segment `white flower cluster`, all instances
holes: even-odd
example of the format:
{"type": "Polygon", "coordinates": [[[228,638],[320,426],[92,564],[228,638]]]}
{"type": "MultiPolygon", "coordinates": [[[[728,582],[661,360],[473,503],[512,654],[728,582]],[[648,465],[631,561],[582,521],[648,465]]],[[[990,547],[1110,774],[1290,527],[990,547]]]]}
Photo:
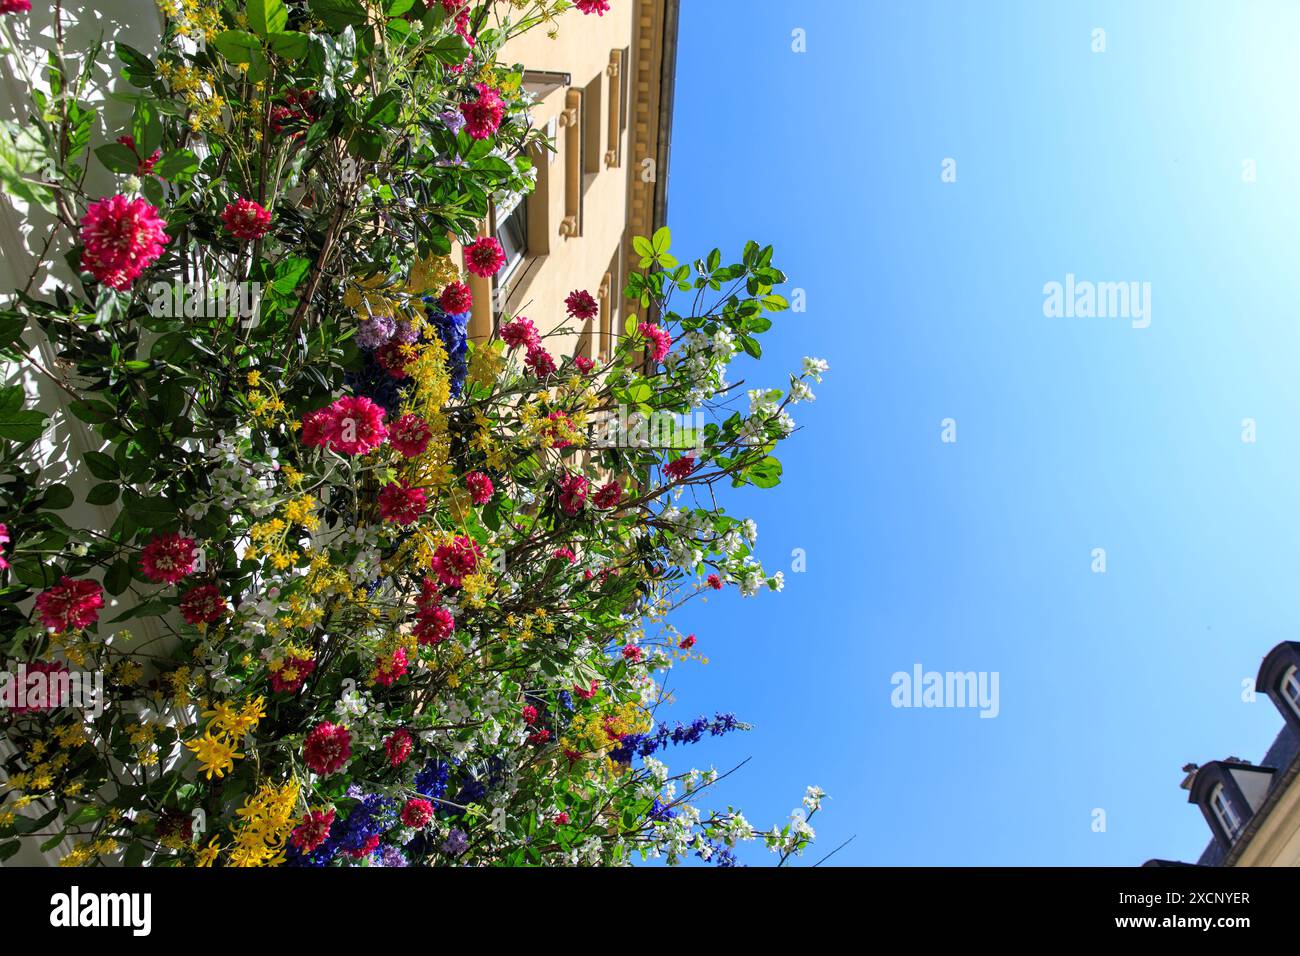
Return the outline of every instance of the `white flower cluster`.
{"type": "MultiPolygon", "coordinates": [[[[204,452],[206,457],[220,463],[209,473],[212,484],[212,496],[207,499],[197,500],[186,509],[186,514],[193,519],[202,519],[212,506],[216,505],[229,512],[237,509],[257,518],[263,517],[275,509],[275,485],[271,476],[279,467],[274,461],[266,462],[251,459],[242,453],[249,443],[251,432],[245,428],[237,431],[233,437],[219,432],[219,441],[204,452]]],[[[269,454],[273,460],[278,454],[278,449],[271,448],[269,454]]]]}
{"type": "Polygon", "coordinates": [[[730,387],[726,379],[727,366],[737,352],[735,336],[729,329],[721,328],[712,335],[697,331],[688,333],[680,339],[681,353],[674,352],[666,358],[665,363],[673,374],[688,387],[688,400],[692,405],[701,404],[730,387]]]}

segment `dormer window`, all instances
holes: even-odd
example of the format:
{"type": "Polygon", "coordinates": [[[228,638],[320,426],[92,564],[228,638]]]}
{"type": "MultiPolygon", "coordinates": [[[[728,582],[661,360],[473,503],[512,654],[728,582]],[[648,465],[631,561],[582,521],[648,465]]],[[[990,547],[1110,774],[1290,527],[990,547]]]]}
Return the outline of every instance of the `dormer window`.
{"type": "Polygon", "coordinates": [[[1235,841],[1242,828],[1242,821],[1229,800],[1222,784],[1218,784],[1213,790],[1210,797],[1210,804],[1215,816],[1224,832],[1230,842],[1235,841]]]}
{"type": "Polygon", "coordinates": [[[1300,718],[1300,670],[1293,664],[1285,673],[1281,682],[1280,689],[1283,697],[1287,702],[1297,718],[1300,718]]]}

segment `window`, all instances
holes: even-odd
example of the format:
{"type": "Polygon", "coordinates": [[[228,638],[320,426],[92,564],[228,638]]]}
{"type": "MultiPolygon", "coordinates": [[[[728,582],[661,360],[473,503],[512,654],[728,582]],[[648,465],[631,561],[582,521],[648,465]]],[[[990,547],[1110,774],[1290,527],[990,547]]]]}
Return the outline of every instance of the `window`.
{"type": "Polygon", "coordinates": [[[597,75],[585,88],[582,99],[582,120],[584,144],[583,167],[583,188],[587,189],[601,170],[604,151],[602,144],[602,136],[605,131],[602,127],[602,99],[603,75],[597,75]]]}
{"type": "Polygon", "coordinates": [[[496,236],[506,256],[506,262],[497,278],[498,286],[504,286],[528,253],[528,218],[527,211],[528,203],[517,196],[515,203],[512,207],[496,210],[496,236]]]}
{"type": "Polygon", "coordinates": [[[1210,803],[1214,813],[1230,842],[1235,841],[1242,828],[1242,823],[1227,796],[1222,784],[1217,784],[1210,796],[1210,803]]]}
{"type": "Polygon", "coordinates": [[[1292,665],[1284,675],[1280,685],[1282,694],[1297,717],[1300,717],[1300,675],[1296,665],[1292,665]]]}

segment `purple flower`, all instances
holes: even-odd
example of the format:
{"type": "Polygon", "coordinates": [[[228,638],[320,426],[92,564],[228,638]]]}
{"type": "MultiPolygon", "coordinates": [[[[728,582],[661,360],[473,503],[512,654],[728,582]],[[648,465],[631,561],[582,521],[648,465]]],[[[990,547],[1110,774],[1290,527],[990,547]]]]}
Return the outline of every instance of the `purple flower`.
{"type": "Polygon", "coordinates": [[[390,845],[386,845],[380,850],[377,861],[377,865],[387,867],[405,867],[409,866],[409,862],[405,854],[397,847],[390,845]]]}
{"type": "Polygon", "coordinates": [[[468,847],[468,838],[465,832],[457,828],[453,828],[444,842],[442,846],[442,851],[447,854],[453,856],[458,856],[464,852],[468,847]]]}
{"type": "Polygon", "coordinates": [[[392,337],[401,344],[413,344],[419,339],[419,333],[413,323],[405,319],[399,319],[396,324],[395,330],[392,337]]]}
{"type": "Polygon", "coordinates": [[[439,118],[450,131],[454,134],[458,134],[465,124],[465,118],[458,110],[447,110],[439,114],[439,118]]]}
{"type": "Polygon", "coordinates": [[[357,344],[363,348],[373,350],[377,349],[386,344],[393,335],[395,328],[394,320],[390,317],[385,315],[370,316],[361,322],[356,335],[357,344]]]}

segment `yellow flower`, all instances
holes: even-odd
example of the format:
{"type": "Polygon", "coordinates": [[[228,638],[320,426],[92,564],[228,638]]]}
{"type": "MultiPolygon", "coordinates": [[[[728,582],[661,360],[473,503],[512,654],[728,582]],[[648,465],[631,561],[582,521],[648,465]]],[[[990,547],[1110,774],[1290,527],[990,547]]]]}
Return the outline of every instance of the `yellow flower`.
{"type": "Polygon", "coordinates": [[[228,741],[223,737],[213,737],[209,730],[202,737],[186,743],[186,747],[194,752],[209,781],[214,775],[219,778],[233,768],[233,759],[243,759],[243,755],[236,752],[236,744],[228,741]]]}
{"type": "Polygon", "coordinates": [[[214,836],[207,846],[201,849],[195,851],[195,867],[211,867],[218,857],[220,850],[219,839],[214,836]]]}

